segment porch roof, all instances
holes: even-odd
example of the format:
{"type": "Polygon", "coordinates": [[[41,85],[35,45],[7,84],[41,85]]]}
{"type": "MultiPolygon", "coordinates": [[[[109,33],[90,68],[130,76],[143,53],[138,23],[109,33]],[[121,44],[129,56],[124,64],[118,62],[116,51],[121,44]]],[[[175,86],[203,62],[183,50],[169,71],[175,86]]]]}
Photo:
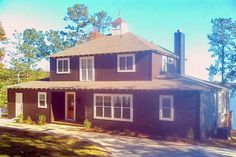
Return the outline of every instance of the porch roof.
{"type": "Polygon", "coordinates": [[[10,86],[7,87],[10,89],[39,89],[60,90],[75,90],[79,89],[84,90],[195,90],[199,91],[215,89],[219,89],[228,90],[228,88],[220,85],[214,84],[209,82],[186,76],[179,75],[175,74],[163,74],[165,75],[160,75],[153,79],[154,80],[146,81],[95,81],[91,82],[69,81],[33,81],[17,84],[10,86]]]}

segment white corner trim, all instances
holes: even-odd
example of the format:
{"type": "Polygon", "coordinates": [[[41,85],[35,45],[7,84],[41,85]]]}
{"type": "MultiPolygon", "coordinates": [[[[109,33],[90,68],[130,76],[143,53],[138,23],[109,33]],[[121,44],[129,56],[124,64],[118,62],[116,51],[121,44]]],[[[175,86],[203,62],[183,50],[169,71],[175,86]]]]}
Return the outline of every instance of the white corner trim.
{"type": "Polygon", "coordinates": [[[47,92],[38,92],[38,108],[47,108],[47,92]],[[44,95],[45,99],[45,106],[40,106],[40,95],[44,95]]]}
{"type": "MultiPolygon", "coordinates": [[[[117,72],[136,72],[136,65],[135,58],[135,54],[118,54],[117,57],[117,72]],[[129,70],[125,69],[126,70],[121,70],[120,67],[120,58],[123,57],[130,57],[131,56],[133,60],[133,69],[129,70]]],[[[127,62],[127,59],[126,60],[127,62]]]]}
{"type": "MultiPolygon", "coordinates": [[[[56,58],[56,74],[69,74],[70,72],[70,58],[56,58]],[[62,71],[60,72],[58,68],[58,62],[60,61],[64,61],[67,60],[68,64],[68,71],[62,71]]],[[[63,66],[64,68],[64,65],[63,66]]]]}
{"type": "Polygon", "coordinates": [[[159,120],[168,121],[174,121],[174,96],[172,95],[160,95],[159,100],[159,120]],[[162,111],[163,107],[163,98],[167,98],[170,99],[170,104],[171,102],[170,107],[170,118],[163,117],[162,111]]]}

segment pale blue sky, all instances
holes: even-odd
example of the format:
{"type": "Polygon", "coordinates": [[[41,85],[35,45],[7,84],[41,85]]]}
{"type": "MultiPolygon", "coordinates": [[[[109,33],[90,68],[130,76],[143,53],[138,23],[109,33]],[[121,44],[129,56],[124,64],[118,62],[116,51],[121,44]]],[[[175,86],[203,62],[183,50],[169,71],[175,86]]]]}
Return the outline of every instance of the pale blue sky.
{"type": "Polygon", "coordinates": [[[50,0],[10,0],[0,0],[0,19],[9,37],[12,34],[14,30],[22,31],[27,28],[35,28],[39,30],[58,29],[63,29],[66,24],[63,20],[68,7],[76,3],[81,3],[87,5],[91,13],[92,13],[102,10],[107,11],[110,16],[114,19],[117,17],[120,9],[122,17],[126,20],[129,25],[130,31],[170,50],[173,51],[173,34],[177,29],[181,29],[186,34],[186,56],[187,60],[186,67],[186,74],[205,79],[209,78],[206,69],[211,64],[212,60],[210,57],[207,35],[211,29],[211,19],[218,17],[230,17],[236,20],[236,0],[102,0],[50,0]]]}

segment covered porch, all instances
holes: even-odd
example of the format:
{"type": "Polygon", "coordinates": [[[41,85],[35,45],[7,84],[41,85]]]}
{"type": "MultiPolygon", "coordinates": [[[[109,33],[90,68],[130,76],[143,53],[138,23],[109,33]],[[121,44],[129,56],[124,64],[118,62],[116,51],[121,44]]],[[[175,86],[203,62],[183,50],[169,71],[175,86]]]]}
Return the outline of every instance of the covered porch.
{"type": "Polygon", "coordinates": [[[82,124],[85,118],[85,105],[79,102],[79,100],[80,96],[78,92],[74,91],[52,91],[50,92],[51,96],[51,121],[52,123],[65,124],[69,123],[70,124],[82,124]]]}

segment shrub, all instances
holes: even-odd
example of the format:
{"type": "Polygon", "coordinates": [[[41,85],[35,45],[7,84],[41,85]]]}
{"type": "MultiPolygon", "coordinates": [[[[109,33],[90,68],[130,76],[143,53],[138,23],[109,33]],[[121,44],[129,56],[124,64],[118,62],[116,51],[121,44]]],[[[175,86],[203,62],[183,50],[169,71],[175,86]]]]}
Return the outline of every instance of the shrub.
{"type": "Polygon", "coordinates": [[[187,131],[187,138],[190,142],[194,141],[195,137],[194,132],[191,126],[187,131]]]}
{"type": "Polygon", "coordinates": [[[41,125],[45,125],[46,123],[46,116],[44,115],[39,115],[38,118],[38,124],[41,125]]]}
{"type": "Polygon", "coordinates": [[[33,122],[30,116],[28,115],[26,120],[25,121],[26,124],[31,124],[29,125],[33,124],[33,122]]]}
{"type": "Polygon", "coordinates": [[[22,113],[20,114],[18,114],[16,120],[17,123],[23,123],[24,121],[24,117],[22,113]]]}
{"type": "Polygon", "coordinates": [[[87,119],[85,119],[83,124],[84,124],[85,129],[90,129],[91,127],[91,122],[87,119]]]}

